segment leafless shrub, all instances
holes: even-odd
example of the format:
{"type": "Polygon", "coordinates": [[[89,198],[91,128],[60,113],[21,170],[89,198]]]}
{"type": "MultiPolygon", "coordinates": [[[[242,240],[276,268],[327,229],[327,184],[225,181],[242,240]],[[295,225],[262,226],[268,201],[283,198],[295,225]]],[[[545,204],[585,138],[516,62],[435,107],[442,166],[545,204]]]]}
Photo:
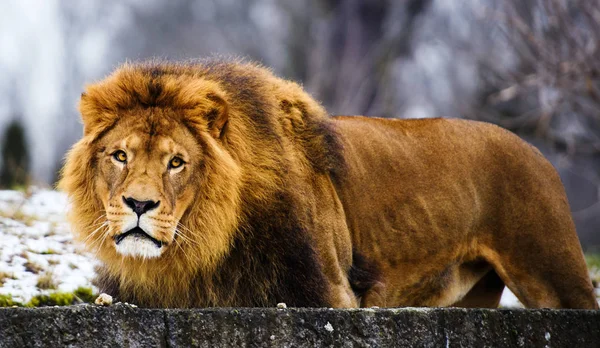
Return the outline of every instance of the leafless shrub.
{"type": "Polygon", "coordinates": [[[538,137],[546,140],[568,154],[594,154],[600,152],[600,2],[584,0],[536,0],[532,1],[506,0],[495,10],[487,9],[485,18],[496,22],[505,35],[507,41],[517,54],[519,62],[515,69],[502,71],[490,66],[482,65],[488,72],[490,91],[482,100],[484,112],[472,116],[496,123],[521,133],[533,133],[538,137]]]}

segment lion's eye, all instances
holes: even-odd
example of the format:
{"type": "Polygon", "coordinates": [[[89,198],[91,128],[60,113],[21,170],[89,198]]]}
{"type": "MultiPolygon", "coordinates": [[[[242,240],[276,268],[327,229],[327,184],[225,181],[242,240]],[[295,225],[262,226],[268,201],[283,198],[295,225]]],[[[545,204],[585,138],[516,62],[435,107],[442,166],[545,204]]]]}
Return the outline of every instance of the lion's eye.
{"type": "Polygon", "coordinates": [[[113,154],[114,159],[120,162],[125,163],[127,160],[127,156],[125,152],[121,150],[117,151],[113,154]]]}
{"type": "Polygon", "coordinates": [[[178,168],[182,166],[184,163],[184,162],[181,158],[177,157],[174,157],[169,163],[169,167],[172,169],[178,168]]]}

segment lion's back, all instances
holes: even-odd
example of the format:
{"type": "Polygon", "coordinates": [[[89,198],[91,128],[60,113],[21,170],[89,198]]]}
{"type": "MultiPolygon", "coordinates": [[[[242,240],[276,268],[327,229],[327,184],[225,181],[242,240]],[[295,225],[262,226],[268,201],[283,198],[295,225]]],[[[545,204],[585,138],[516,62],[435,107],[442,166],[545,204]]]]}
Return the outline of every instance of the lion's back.
{"type": "Polygon", "coordinates": [[[418,243],[428,239],[428,249],[439,250],[467,237],[486,217],[503,215],[508,206],[526,208],[536,194],[542,200],[563,201],[564,190],[555,169],[535,148],[507,130],[487,123],[454,119],[431,119],[397,120],[356,117],[335,117],[335,124],[341,136],[347,168],[346,179],[338,181],[336,189],[342,200],[354,238],[359,249],[367,245],[389,245],[389,253],[396,253],[399,244],[403,246],[403,253],[407,257],[420,255],[422,246],[418,243]],[[374,240],[360,236],[366,229],[374,240]],[[396,240],[390,245],[390,238],[396,240]],[[464,219],[465,214],[472,218],[464,219]]]}

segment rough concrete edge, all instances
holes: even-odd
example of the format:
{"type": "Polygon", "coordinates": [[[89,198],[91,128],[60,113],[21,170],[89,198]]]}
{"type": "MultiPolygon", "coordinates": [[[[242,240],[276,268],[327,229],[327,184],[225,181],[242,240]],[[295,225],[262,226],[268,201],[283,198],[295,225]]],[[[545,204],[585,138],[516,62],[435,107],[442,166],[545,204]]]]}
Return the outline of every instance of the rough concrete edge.
{"type": "MultiPolygon", "coordinates": [[[[101,307],[88,305],[64,307],[28,308],[0,308],[0,334],[9,332],[8,337],[0,337],[0,347],[24,341],[22,332],[10,336],[10,331],[2,322],[5,318],[16,320],[33,316],[51,324],[66,316],[89,318],[93,328],[106,317],[115,318],[119,324],[112,342],[119,342],[115,337],[125,337],[128,346],[138,346],[129,339],[139,339],[140,331],[131,331],[131,323],[151,317],[162,323],[156,327],[159,332],[154,332],[158,346],[210,346],[218,342],[224,346],[245,345],[264,345],[268,346],[311,344],[328,345],[337,344],[346,339],[362,345],[396,342],[399,338],[406,343],[436,346],[443,343],[447,344],[471,345],[475,343],[491,347],[509,344],[520,346],[546,346],[552,333],[552,347],[596,343],[600,346],[600,311],[585,310],[515,309],[407,308],[361,309],[297,308],[278,309],[274,308],[213,308],[191,309],[143,309],[124,304],[119,304],[109,307],[101,307]],[[270,341],[252,333],[266,328],[276,331],[279,339],[270,341]],[[321,328],[326,320],[332,329],[330,319],[338,331],[335,339],[321,328]],[[378,325],[382,325],[387,336],[373,338],[368,335],[381,329],[378,325]],[[207,324],[216,333],[215,337],[205,335],[202,331],[207,324]],[[356,337],[356,320],[360,321],[361,330],[366,328],[367,334],[359,330],[361,337],[356,337]],[[306,332],[310,335],[309,341],[302,341],[306,332]],[[258,328],[248,324],[253,318],[258,328]],[[508,329],[513,332],[497,332],[501,328],[508,329]],[[224,331],[218,331],[221,324],[226,326],[224,331]],[[313,323],[304,323],[306,317],[313,323]],[[195,337],[200,337],[200,341],[194,342],[195,337]]],[[[30,338],[25,332],[27,342],[39,345],[64,342],[48,341],[44,335],[33,331],[30,338]]],[[[85,331],[79,343],[88,343],[92,340],[110,343],[85,331]]],[[[67,334],[80,336],[76,329],[72,332],[67,330],[67,334]]],[[[110,327],[101,332],[112,332],[110,327]]]]}

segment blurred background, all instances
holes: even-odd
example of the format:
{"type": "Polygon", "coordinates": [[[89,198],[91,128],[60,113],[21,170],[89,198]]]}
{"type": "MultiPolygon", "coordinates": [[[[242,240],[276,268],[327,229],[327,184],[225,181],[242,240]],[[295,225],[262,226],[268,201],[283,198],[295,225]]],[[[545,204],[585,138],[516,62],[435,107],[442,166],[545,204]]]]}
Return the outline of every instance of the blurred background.
{"type": "Polygon", "coordinates": [[[0,4],[0,187],[17,188],[32,184],[53,186],[65,152],[83,133],[76,106],[84,84],[103,78],[121,62],[154,57],[181,59],[218,55],[246,57],[273,68],[278,75],[299,81],[333,114],[360,114],[392,118],[457,117],[493,122],[513,131],[542,150],[559,171],[565,185],[582,244],[589,253],[600,249],[600,0],[269,0],[237,1],[233,0],[177,1],[141,0],[29,1],[7,0],[0,4]]]}

